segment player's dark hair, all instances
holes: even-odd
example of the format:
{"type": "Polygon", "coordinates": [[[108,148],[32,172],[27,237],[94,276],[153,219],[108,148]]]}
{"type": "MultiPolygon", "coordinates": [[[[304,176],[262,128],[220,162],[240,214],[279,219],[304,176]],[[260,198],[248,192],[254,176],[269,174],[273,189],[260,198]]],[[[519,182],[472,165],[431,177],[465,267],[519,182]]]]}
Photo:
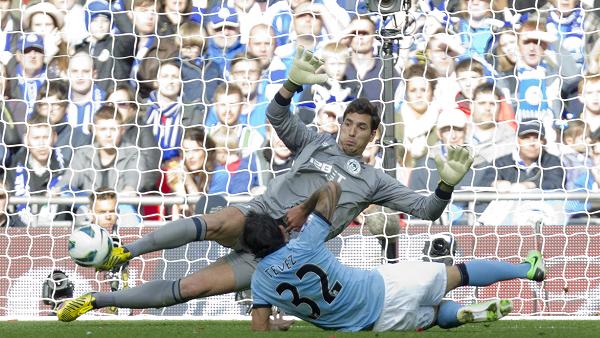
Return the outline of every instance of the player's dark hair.
{"type": "Polygon", "coordinates": [[[371,103],[368,99],[364,98],[359,98],[352,101],[347,107],[344,112],[343,119],[345,119],[348,113],[354,113],[368,115],[371,117],[371,131],[377,130],[381,121],[378,111],[377,107],[371,103]]]}
{"type": "Polygon", "coordinates": [[[258,258],[263,258],[273,252],[285,245],[285,239],[279,227],[280,223],[268,215],[254,213],[252,212],[246,216],[243,238],[244,242],[252,253],[258,258]]]}

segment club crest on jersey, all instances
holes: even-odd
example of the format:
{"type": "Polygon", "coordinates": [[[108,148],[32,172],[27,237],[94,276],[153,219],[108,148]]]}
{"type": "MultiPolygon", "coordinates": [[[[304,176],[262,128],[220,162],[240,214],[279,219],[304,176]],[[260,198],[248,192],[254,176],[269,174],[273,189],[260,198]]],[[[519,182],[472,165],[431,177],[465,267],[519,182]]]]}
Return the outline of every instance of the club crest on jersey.
{"type": "Polygon", "coordinates": [[[361,166],[359,162],[355,159],[351,159],[347,161],[346,165],[346,169],[348,172],[354,176],[356,176],[360,173],[361,169],[361,166]]]}

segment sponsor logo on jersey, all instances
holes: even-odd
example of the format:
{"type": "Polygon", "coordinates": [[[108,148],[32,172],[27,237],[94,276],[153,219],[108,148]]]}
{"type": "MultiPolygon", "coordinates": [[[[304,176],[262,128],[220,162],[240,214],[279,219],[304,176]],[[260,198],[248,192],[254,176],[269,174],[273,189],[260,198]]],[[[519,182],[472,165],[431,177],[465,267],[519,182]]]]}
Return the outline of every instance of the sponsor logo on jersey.
{"type": "Polygon", "coordinates": [[[347,161],[346,166],[346,170],[351,174],[354,176],[357,176],[361,171],[361,166],[359,162],[355,159],[351,159],[347,161]]]}

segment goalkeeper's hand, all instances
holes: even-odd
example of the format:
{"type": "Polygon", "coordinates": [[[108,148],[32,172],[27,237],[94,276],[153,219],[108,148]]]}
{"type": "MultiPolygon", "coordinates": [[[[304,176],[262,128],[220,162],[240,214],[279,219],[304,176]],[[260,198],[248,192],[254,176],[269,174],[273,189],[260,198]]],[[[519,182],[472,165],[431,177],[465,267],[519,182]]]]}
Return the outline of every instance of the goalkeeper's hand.
{"type": "Polygon", "coordinates": [[[296,51],[295,57],[291,68],[288,75],[288,80],[296,86],[300,87],[306,84],[318,84],[326,82],[328,78],[327,74],[317,74],[317,70],[324,64],[324,60],[314,56],[310,50],[305,50],[303,46],[299,46],[296,51]]]}
{"type": "Polygon", "coordinates": [[[439,154],[435,156],[435,162],[442,182],[452,187],[459,183],[467,172],[469,171],[474,160],[468,148],[463,146],[456,146],[452,145],[448,147],[448,152],[447,159],[443,160],[439,154]]]}

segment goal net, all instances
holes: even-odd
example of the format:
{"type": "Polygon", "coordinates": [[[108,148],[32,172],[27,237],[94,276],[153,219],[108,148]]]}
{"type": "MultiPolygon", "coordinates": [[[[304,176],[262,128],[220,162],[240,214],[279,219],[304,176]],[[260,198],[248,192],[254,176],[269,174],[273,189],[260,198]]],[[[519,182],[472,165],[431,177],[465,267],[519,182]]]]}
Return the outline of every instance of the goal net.
{"type": "MultiPolygon", "coordinates": [[[[292,97],[291,111],[313,131],[338,134],[347,105],[356,98],[368,98],[381,112],[381,126],[363,154],[363,162],[386,171],[408,187],[422,194],[433,194],[440,180],[434,158],[447,156],[449,146],[467,145],[476,159],[472,169],[456,187],[451,202],[440,219],[430,223],[392,209],[369,208],[326,246],[346,265],[368,270],[386,262],[427,259],[426,243],[439,234],[451,234],[455,244],[454,263],[479,258],[519,262],[531,250],[542,250],[549,270],[546,282],[502,282],[486,288],[464,287],[447,296],[462,303],[501,298],[513,299],[516,316],[596,316],[600,310],[600,249],[595,244],[600,234],[597,212],[600,153],[600,12],[592,0],[567,3],[552,1],[412,1],[406,13],[400,0],[392,14],[379,7],[374,13],[363,0],[176,0],[94,0],[48,1],[0,1],[0,137],[0,317],[44,317],[52,314],[51,297],[42,296],[42,286],[54,270],[62,270],[73,284],[73,295],[135,287],[155,279],[175,280],[198,271],[231,251],[213,242],[198,242],[133,259],[126,270],[107,274],[74,265],[66,250],[71,230],[92,221],[106,228],[125,245],[171,221],[209,212],[262,194],[276,177],[290,170],[295,156],[268,123],[266,108],[286,79],[298,45],[323,59],[328,82],[306,86],[292,97]]],[[[249,291],[195,300],[167,308],[138,310],[106,308],[87,315],[125,319],[145,315],[208,318],[245,318],[251,304],[249,291]]]]}

